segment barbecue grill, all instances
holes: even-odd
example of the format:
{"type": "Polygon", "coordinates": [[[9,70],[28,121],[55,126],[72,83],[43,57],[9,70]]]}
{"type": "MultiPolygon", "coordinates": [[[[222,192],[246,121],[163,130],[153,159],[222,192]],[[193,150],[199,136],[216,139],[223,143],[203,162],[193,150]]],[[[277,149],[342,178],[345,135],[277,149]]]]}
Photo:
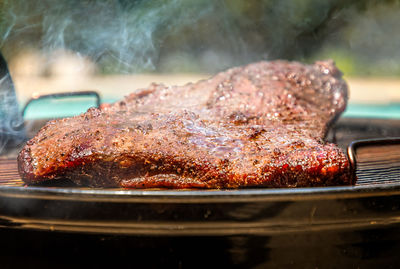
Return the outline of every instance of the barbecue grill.
{"type": "MultiPolygon", "coordinates": [[[[400,246],[396,236],[399,226],[400,188],[399,165],[400,124],[397,120],[379,119],[341,118],[328,134],[328,139],[347,150],[357,181],[356,186],[313,188],[276,189],[204,190],[163,190],[157,189],[137,190],[115,189],[95,189],[68,186],[64,181],[55,185],[25,186],[18,175],[16,159],[5,156],[0,159],[0,230],[6,240],[12,241],[11,236],[19,238],[30,238],[31,242],[41,241],[39,249],[24,242],[23,252],[29,252],[28,260],[51,266],[51,260],[61,255],[55,251],[45,255],[41,253],[52,247],[55,241],[60,240],[76,249],[74,255],[86,262],[101,253],[126,260],[127,253],[121,252],[121,248],[128,248],[146,259],[137,264],[154,266],[169,265],[193,265],[195,254],[211,248],[215,253],[201,262],[209,262],[218,257],[218,264],[232,264],[246,267],[260,265],[281,267],[296,264],[325,266],[332,262],[331,253],[340,258],[340,265],[362,264],[366,266],[391,265],[397,258],[397,251],[400,246]],[[151,263],[153,255],[160,257],[151,263]],[[49,261],[47,255],[55,255],[49,261]],[[183,246],[190,245],[190,251],[183,246]],[[74,245],[77,240],[80,246],[74,245]],[[386,251],[381,250],[383,244],[386,251]]],[[[11,248],[4,253],[6,263],[12,252],[21,249],[20,244],[11,244],[11,248]]],[[[97,99],[99,95],[92,92],[82,92],[78,95],[90,94],[97,99]]],[[[26,120],[25,126],[37,128],[36,124],[26,120]]],[[[110,262],[110,260],[97,259],[93,264],[110,262]]],[[[66,93],[52,96],[56,98],[75,93],[66,93]]],[[[36,132],[28,129],[27,134],[36,132]]],[[[52,98],[48,94],[42,98],[52,98]]]]}
{"type": "MultiPolygon", "coordinates": [[[[18,173],[16,155],[21,146],[21,141],[33,136],[45,121],[26,118],[25,113],[31,104],[41,100],[55,98],[88,96],[94,98],[96,107],[102,104],[100,94],[95,91],[76,91],[35,96],[28,100],[20,115],[11,109],[4,119],[13,121],[13,132],[4,132],[5,125],[0,125],[0,135],[4,135],[8,143],[0,159],[0,234],[4,248],[0,253],[2,268],[29,266],[45,268],[91,267],[129,266],[148,267],[198,267],[213,266],[286,268],[290,266],[299,267],[394,267],[400,260],[398,253],[400,249],[400,121],[394,119],[347,117],[339,119],[329,132],[327,139],[337,144],[347,152],[354,174],[358,179],[355,186],[274,189],[258,188],[231,190],[172,190],[156,189],[134,190],[110,188],[98,189],[72,186],[65,182],[25,186],[18,173]]],[[[2,60],[0,70],[7,83],[0,84],[0,93],[7,92],[12,108],[18,107],[13,84],[5,62],[2,60]]]]}

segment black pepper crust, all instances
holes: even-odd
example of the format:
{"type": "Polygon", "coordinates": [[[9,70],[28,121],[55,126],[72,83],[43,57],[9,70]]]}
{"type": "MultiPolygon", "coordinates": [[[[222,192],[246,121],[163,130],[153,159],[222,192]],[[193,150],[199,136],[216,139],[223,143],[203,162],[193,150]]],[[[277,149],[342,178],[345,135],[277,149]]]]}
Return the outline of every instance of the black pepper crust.
{"type": "Polygon", "coordinates": [[[22,150],[18,157],[20,175],[28,185],[68,177],[78,185],[98,187],[148,188],[152,187],[181,188],[291,187],[349,185],[355,183],[346,155],[336,145],[323,142],[329,127],[345,109],[348,96],[346,83],[341,79],[341,74],[332,61],[317,62],[311,66],[295,62],[276,61],[255,63],[230,69],[209,79],[181,86],[166,87],[160,84],[152,84],[148,88],[136,91],[118,102],[91,109],[78,116],[48,122],[22,150]]]}

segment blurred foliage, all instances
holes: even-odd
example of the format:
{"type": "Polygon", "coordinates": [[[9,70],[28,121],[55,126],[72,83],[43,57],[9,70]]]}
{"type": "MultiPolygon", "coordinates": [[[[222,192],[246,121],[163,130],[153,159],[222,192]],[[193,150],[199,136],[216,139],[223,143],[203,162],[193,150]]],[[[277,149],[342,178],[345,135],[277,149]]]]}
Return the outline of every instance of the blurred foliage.
{"type": "Polygon", "coordinates": [[[400,0],[246,0],[97,0],[66,0],[50,1],[0,0],[0,19],[1,49],[8,59],[12,59],[25,49],[36,49],[45,54],[53,50],[62,49],[73,51],[82,56],[88,57],[98,65],[98,70],[103,73],[136,72],[214,72],[233,66],[259,60],[286,59],[310,62],[318,59],[333,58],[346,75],[383,76],[400,76],[400,0]]]}
{"type": "Polygon", "coordinates": [[[318,51],[311,58],[313,59],[329,57],[334,59],[344,72],[351,75],[373,76],[400,76],[400,70],[400,6],[399,1],[387,1],[387,4],[378,3],[380,4],[369,5],[361,12],[353,12],[346,16],[352,19],[343,27],[336,31],[335,35],[328,36],[324,41],[318,51]]]}

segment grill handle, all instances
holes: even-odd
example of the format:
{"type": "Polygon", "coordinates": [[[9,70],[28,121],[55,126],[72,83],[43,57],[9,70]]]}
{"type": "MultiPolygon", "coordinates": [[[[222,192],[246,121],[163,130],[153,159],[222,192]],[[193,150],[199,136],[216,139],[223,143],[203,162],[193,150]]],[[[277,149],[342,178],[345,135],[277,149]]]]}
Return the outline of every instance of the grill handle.
{"type": "Polygon", "coordinates": [[[38,100],[45,99],[57,98],[68,97],[90,96],[91,96],[95,97],[96,101],[96,106],[99,107],[101,103],[101,99],[99,93],[95,91],[74,91],[72,92],[66,92],[50,94],[36,95],[29,99],[23,108],[22,113],[22,117],[24,117],[27,109],[31,103],[32,103],[38,100]]]}

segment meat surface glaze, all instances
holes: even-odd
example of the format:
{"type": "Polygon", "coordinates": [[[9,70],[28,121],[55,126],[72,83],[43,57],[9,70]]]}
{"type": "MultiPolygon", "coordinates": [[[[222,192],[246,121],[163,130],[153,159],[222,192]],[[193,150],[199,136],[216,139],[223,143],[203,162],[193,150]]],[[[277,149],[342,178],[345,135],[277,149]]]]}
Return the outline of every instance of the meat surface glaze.
{"type": "Polygon", "coordinates": [[[50,121],[27,143],[18,156],[19,172],[25,183],[32,184],[66,178],[81,186],[138,188],[228,188],[251,187],[294,187],[348,185],[355,184],[347,157],[338,146],[324,141],[329,127],[345,109],[348,97],[346,84],[332,61],[321,61],[312,65],[283,61],[254,63],[222,72],[209,79],[180,86],[168,86],[153,84],[147,88],[136,91],[115,104],[104,104],[99,108],[93,108],[78,116],[50,121]]]}

